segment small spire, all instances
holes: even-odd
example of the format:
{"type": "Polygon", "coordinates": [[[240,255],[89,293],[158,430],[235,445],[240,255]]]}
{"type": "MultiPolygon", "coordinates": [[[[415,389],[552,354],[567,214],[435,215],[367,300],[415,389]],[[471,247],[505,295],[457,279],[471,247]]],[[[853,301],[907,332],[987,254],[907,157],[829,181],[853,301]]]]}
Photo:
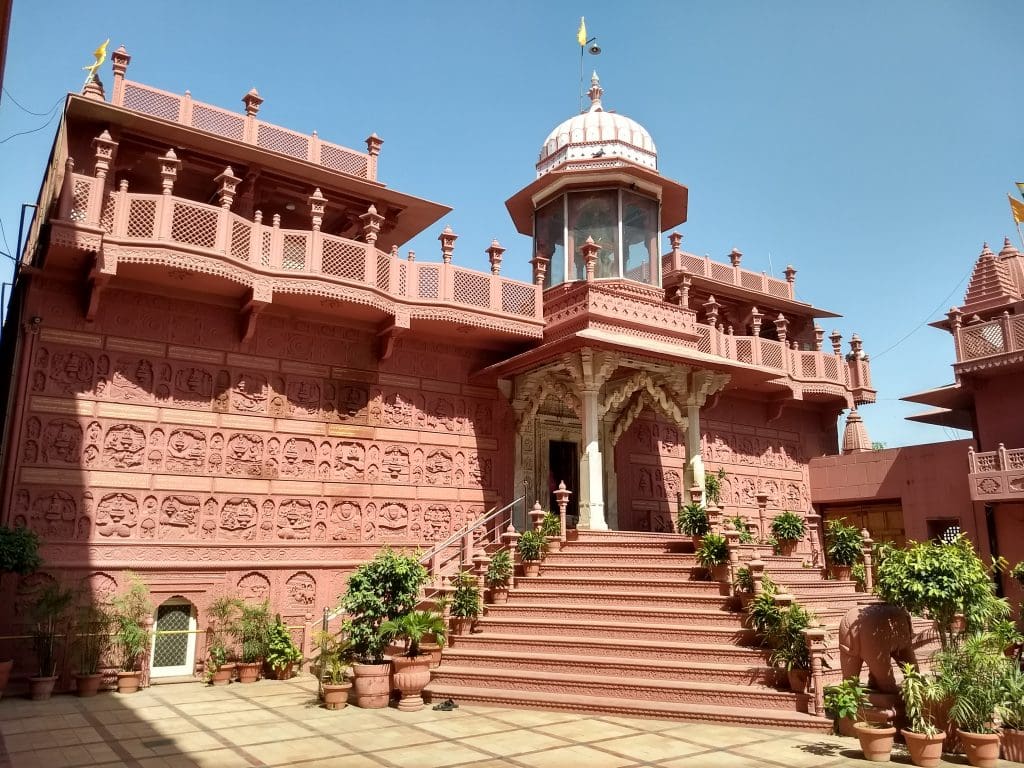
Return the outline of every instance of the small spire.
{"type": "Polygon", "coordinates": [[[991,250],[987,242],[983,242],[983,247],[981,252],[978,258],[987,257],[991,257],[995,255],[991,250]]]}
{"type": "Polygon", "coordinates": [[[1004,245],[998,255],[1001,258],[1007,258],[1020,255],[1020,253],[1012,243],[1009,237],[1004,237],[1004,245]]]}
{"type": "Polygon", "coordinates": [[[591,86],[587,93],[592,102],[589,110],[590,112],[603,111],[601,100],[603,92],[596,69],[592,74],[591,82],[591,86]]]}
{"type": "Polygon", "coordinates": [[[855,406],[850,412],[847,418],[843,437],[842,454],[846,454],[872,451],[872,445],[865,426],[855,406]]]}

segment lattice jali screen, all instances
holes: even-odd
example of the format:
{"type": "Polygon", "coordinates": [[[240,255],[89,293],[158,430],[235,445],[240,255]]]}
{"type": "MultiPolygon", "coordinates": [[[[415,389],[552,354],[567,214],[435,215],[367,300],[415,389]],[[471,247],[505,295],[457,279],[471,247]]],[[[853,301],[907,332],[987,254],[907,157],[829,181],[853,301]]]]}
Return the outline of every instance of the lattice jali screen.
{"type": "Polygon", "coordinates": [[[328,168],[363,178],[367,177],[368,158],[364,155],[335,145],[325,143],[320,146],[320,164],[328,168]]]}
{"type": "Polygon", "coordinates": [[[460,270],[455,272],[453,278],[453,301],[486,308],[490,303],[490,278],[486,275],[473,272],[465,272],[460,270]]]}
{"type": "Polygon", "coordinates": [[[704,271],[705,261],[701,258],[686,254],[681,254],[681,264],[683,269],[694,274],[703,275],[704,271]]]}
{"type": "Polygon", "coordinates": [[[216,109],[204,104],[193,103],[191,122],[193,127],[219,135],[241,141],[244,136],[245,119],[240,115],[222,110],[216,109]]]}
{"type": "Polygon", "coordinates": [[[283,269],[295,271],[300,271],[305,269],[306,263],[306,252],[307,236],[299,234],[285,234],[282,239],[282,258],[281,265],[283,269]]]}
{"type": "Polygon", "coordinates": [[[753,272],[745,271],[740,271],[740,279],[741,285],[745,288],[756,290],[761,290],[762,286],[762,276],[753,272]]]}
{"type": "Polygon", "coordinates": [[[670,272],[672,265],[672,259],[671,254],[662,257],[662,268],[664,274],[670,272]]]}
{"type": "Polygon", "coordinates": [[[824,355],[824,365],[825,377],[830,380],[837,381],[840,379],[838,358],[833,355],[824,355]]]}
{"type": "Polygon", "coordinates": [[[266,231],[262,233],[261,241],[260,260],[260,266],[269,267],[271,261],[272,239],[272,232],[266,231]]]}
{"type": "Polygon", "coordinates": [[[732,283],[733,281],[733,268],[727,265],[711,262],[710,264],[711,272],[710,277],[721,282],[732,283]]]}
{"type": "Polygon", "coordinates": [[[739,362],[748,363],[753,363],[752,344],[752,339],[748,338],[734,337],[736,348],[736,358],[739,362]]]}
{"type": "Polygon", "coordinates": [[[154,233],[156,201],[151,199],[131,199],[129,205],[127,228],[127,237],[152,238],[154,233]]]}
{"type": "Polygon", "coordinates": [[[397,295],[403,296],[408,295],[408,263],[399,263],[397,295]]]}
{"type": "Polygon", "coordinates": [[[214,211],[175,201],[173,209],[171,232],[171,238],[176,241],[210,249],[215,246],[218,214],[214,211]]]}
{"type": "Polygon", "coordinates": [[[138,111],[173,122],[178,122],[180,115],[180,97],[169,94],[165,94],[133,83],[125,82],[123,107],[138,111]]]}
{"type": "Polygon", "coordinates": [[[1001,325],[997,322],[991,322],[979,326],[962,328],[960,332],[960,339],[964,359],[971,359],[999,354],[1005,351],[1005,342],[1001,325]]]}
{"type": "Polygon", "coordinates": [[[88,218],[88,210],[90,191],[92,186],[90,181],[86,179],[75,179],[73,183],[71,209],[68,214],[68,221],[83,222],[88,218]]]}
{"type": "Polygon", "coordinates": [[[1014,347],[1016,350],[1020,350],[1024,349],[1024,317],[1012,317],[1011,321],[1012,325],[1011,325],[1014,347]]]}
{"type": "Polygon", "coordinates": [[[763,339],[760,341],[761,347],[761,364],[776,369],[784,369],[784,354],[781,343],[763,339]]]}
{"type": "Polygon", "coordinates": [[[439,272],[436,266],[421,265],[419,268],[419,290],[418,294],[420,298],[429,298],[436,299],[439,295],[439,272]]]}
{"type": "Polygon", "coordinates": [[[230,249],[231,256],[244,261],[249,261],[250,257],[251,233],[251,224],[237,219],[232,221],[230,249]]]}
{"type": "Polygon", "coordinates": [[[503,282],[501,286],[501,293],[502,311],[513,314],[533,317],[536,312],[536,291],[533,286],[512,282],[503,282]]]}
{"type": "Polygon", "coordinates": [[[322,268],[323,273],[358,282],[364,282],[366,274],[366,260],[367,256],[365,247],[359,244],[336,241],[325,237],[323,241],[322,268]]]}
{"type": "Polygon", "coordinates": [[[998,469],[997,456],[996,452],[989,452],[987,453],[975,453],[975,461],[978,472],[985,472],[995,471],[998,469]]]}
{"type": "Polygon", "coordinates": [[[377,270],[376,283],[378,288],[386,292],[390,291],[390,280],[391,276],[390,272],[391,258],[386,254],[378,252],[377,257],[377,270]]]}
{"type": "Polygon", "coordinates": [[[116,193],[110,192],[105,200],[100,220],[100,225],[103,230],[108,233],[112,232],[113,228],[113,222],[116,210],[117,198],[116,193]]]}
{"type": "Polygon", "coordinates": [[[697,325],[697,332],[698,337],[697,348],[698,350],[705,353],[712,353],[712,349],[711,336],[712,330],[709,326],[703,325],[697,325]]]}
{"type": "Polygon", "coordinates": [[[816,362],[816,357],[815,353],[801,353],[801,367],[802,375],[806,378],[811,378],[815,377],[817,371],[816,362]]]}
{"type": "Polygon", "coordinates": [[[790,298],[790,290],[788,282],[768,278],[767,283],[767,289],[769,294],[776,297],[785,298],[790,298]]]}
{"type": "Polygon", "coordinates": [[[308,155],[309,138],[262,122],[258,127],[257,134],[257,146],[275,151],[301,159],[306,159],[308,155]]]}

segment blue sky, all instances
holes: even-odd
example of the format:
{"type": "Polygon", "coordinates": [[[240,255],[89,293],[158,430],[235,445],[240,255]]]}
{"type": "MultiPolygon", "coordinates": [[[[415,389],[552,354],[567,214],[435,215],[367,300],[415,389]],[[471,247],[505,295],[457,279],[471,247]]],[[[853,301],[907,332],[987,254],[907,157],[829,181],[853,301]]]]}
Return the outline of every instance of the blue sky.
{"type": "MultiPolygon", "coordinates": [[[[373,130],[385,140],[380,161],[380,178],[390,186],[455,208],[437,227],[409,244],[423,259],[439,259],[437,233],[447,223],[459,234],[454,261],[483,269],[492,236],[506,246],[504,273],[528,279],[529,242],[514,231],[503,202],[531,180],[540,145],[551,128],[577,111],[580,55],[574,37],[581,14],[604,50],[584,63],[600,71],[606,105],[645,124],[658,146],[660,172],[690,187],[689,221],[682,227],[685,249],[722,260],[734,246],[744,251],[744,267],[779,274],[788,262],[797,267],[797,298],[845,315],[824,327],[859,333],[872,360],[880,402],[862,411],[871,436],[891,446],[959,437],[960,433],[903,421],[919,407],[896,401],[901,395],[951,382],[952,345],[948,335],[922,325],[962,300],[966,278],[985,239],[998,251],[1004,235],[1017,237],[1004,195],[1024,176],[1020,50],[1024,3],[927,0],[839,2],[642,2],[490,2],[284,3],[272,2],[61,2],[15,0],[4,89],[25,107],[45,114],[66,91],[79,89],[92,50],[107,37],[133,54],[128,78],[241,111],[240,97],[254,85],[265,99],[259,117],[358,149],[373,130]]],[[[20,203],[34,200],[57,120],[44,130],[0,143],[0,217],[13,250],[20,203]]],[[[6,93],[0,101],[0,139],[46,122],[20,110],[6,93]]],[[[100,77],[112,82],[108,62],[100,77]]]]}

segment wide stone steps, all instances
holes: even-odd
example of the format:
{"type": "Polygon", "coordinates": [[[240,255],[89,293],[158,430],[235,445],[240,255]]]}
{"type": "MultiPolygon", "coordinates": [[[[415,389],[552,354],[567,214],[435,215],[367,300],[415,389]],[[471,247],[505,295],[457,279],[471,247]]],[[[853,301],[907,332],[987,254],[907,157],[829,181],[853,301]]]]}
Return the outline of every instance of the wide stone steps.
{"type": "Polygon", "coordinates": [[[719,582],[691,579],[676,579],[649,576],[646,571],[638,572],[634,569],[625,569],[613,575],[582,575],[591,573],[593,569],[579,568],[580,574],[567,575],[546,565],[539,577],[527,579],[519,579],[515,592],[519,592],[536,587],[557,590],[572,590],[592,594],[602,594],[607,591],[621,592],[625,591],[670,593],[702,598],[715,599],[731,594],[731,590],[719,582]]]}
{"type": "Polygon", "coordinates": [[[446,684],[433,680],[424,692],[427,700],[436,701],[450,697],[457,700],[506,707],[523,707],[584,713],[611,714],[633,717],[651,717],[742,726],[810,730],[825,733],[832,729],[832,720],[812,717],[802,712],[779,709],[751,710],[705,703],[697,704],[628,699],[622,696],[603,698],[560,693],[525,691],[514,689],[479,688],[446,684]]]}
{"type": "Polygon", "coordinates": [[[735,600],[730,595],[690,594],[681,591],[664,592],[642,587],[625,590],[606,589],[591,593],[566,588],[555,589],[537,579],[528,581],[529,586],[517,587],[511,592],[508,605],[519,605],[523,603],[542,603],[555,602],[561,605],[589,605],[598,600],[605,605],[616,605],[651,608],[657,607],[728,611],[739,614],[732,610],[735,600]]]}
{"type": "Polygon", "coordinates": [[[631,677],[625,679],[570,671],[538,673],[527,669],[486,669],[454,665],[447,662],[433,670],[431,688],[450,686],[481,688],[513,689],[521,693],[532,692],[554,693],[603,698],[619,698],[657,701],[661,703],[697,703],[713,701],[718,704],[738,708],[761,708],[793,711],[806,702],[806,695],[777,690],[758,684],[731,685],[719,682],[664,680],[631,677]]]}
{"type": "Polygon", "coordinates": [[[666,625],[690,625],[695,624],[707,626],[742,627],[743,614],[727,610],[699,609],[630,604],[627,596],[620,601],[609,600],[602,594],[593,599],[601,602],[584,601],[574,604],[568,604],[556,598],[551,598],[543,602],[521,602],[517,600],[504,604],[491,606],[488,611],[488,618],[554,618],[581,621],[617,621],[626,613],[632,622],[651,623],[666,625]]]}
{"type": "MultiPolygon", "coordinates": [[[[654,624],[620,619],[624,617],[631,618],[632,614],[619,611],[618,620],[600,620],[576,618],[545,617],[541,618],[507,614],[498,616],[490,613],[476,623],[480,632],[496,631],[501,633],[524,635],[529,634],[579,637],[592,636],[672,642],[709,642],[732,645],[750,645],[755,639],[752,631],[738,624],[734,627],[715,625],[677,624],[654,624]]],[[[459,643],[456,637],[452,642],[459,643]]]]}
{"type": "Polygon", "coordinates": [[[446,666],[512,670],[529,670],[545,677],[560,673],[609,676],[630,679],[669,680],[695,682],[711,680],[732,685],[747,685],[751,684],[772,685],[777,681],[777,672],[761,660],[761,665],[748,665],[688,660],[648,658],[622,658],[581,654],[578,650],[573,654],[549,652],[545,653],[525,652],[517,646],[513,651],[500,652],[490,649],[468,648],[461,645],[446,653],[446,666]]]}
{"type": "Polygon", "coordinates": [[[766,663],[769,652],[760,648],[718,643],[681,642],[601,636],[570,636],[527,634],[505,634],[493,631],[451,637],[452,648],[446,649],[445,658],[458,651],[473,650],[507,653],[528,653],[572,655],[650,660],[661,659],[683,663],[694,662],[733,665],[758,666],[766,663]]]}

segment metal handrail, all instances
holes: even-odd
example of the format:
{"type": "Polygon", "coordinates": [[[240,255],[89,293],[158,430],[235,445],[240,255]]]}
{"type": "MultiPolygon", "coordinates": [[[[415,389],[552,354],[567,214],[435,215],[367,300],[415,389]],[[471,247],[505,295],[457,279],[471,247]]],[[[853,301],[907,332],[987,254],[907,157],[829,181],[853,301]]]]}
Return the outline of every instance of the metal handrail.
{"type": "Polygon", "coordinates": [[[419,562],[422,564],[428,563],[437,554],[443,551],[479,527],[495,518],[525,499],[525,494],[511,502],[500,509],[494,509],[474,522],[468,525],[461,530],[453,534],[447,539],[441,543],[436,545],[426,553],[420,557],[419,562]]]}

